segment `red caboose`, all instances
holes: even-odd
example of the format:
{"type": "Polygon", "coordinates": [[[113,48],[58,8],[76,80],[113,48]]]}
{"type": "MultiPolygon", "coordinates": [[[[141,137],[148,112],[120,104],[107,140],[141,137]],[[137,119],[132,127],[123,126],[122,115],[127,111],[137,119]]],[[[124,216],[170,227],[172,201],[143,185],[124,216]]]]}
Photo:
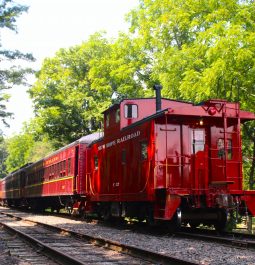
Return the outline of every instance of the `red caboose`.
{"type": "Polygon", "coordinates": [[[104,137],[91,145],[91,169],[87,171],[87,176],[90,180],[90,187],[91,201],[99,213],[106,218],[110,216],[133,216],[142,219],[146,218],[150,222],[157,220],[184,222],[189,222],[193,227],[201,223],[213,224],[218,228],[224,228],[228,210],[238,209],[246,204],[250,213],[255,215],[255,204],[251,199],[254,193],[243,191],[242,184],[242,161],[240,128],[242,123],[255,118],[253,113],[241,111],[238,103],[230,103],[224,100],[209,100],[198,105],[185,102],[163,99],[157,103],[161,108],[156,109],[155,99],[125,99],[119,104],[114,105],[104,112],[104,137]]]}

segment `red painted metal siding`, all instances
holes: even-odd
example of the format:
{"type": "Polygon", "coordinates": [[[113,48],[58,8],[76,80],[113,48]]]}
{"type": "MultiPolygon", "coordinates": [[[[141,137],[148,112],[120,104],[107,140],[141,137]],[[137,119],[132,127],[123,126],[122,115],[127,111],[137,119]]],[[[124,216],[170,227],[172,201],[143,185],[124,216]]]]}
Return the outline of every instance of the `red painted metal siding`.
{"type": "Polygon", "coordinates": [[[119,134],[114,134],[110,137],[106,137],[103,141],[99,142],[92,147],[91,157],[92,161],[91,176],[91,186],[92,200],[131,201],[147,200],[150,193],[152,193],[153,186],[154,138],[154,127],[153,122],[148,122],[144,124],[124,131],[119,134]],[[143,147],[144,154],[140,153],[143,147]]]}

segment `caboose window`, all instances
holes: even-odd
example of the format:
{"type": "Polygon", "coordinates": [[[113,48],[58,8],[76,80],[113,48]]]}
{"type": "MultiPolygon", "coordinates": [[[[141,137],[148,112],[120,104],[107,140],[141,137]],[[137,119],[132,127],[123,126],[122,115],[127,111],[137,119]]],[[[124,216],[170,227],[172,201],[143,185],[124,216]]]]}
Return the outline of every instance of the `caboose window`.
{"type": "Polygon", "coordinates": [[[233,156],[232,147],[232,140],[228,139],[227,142],[227,157],[230,161],[231,160],[233,156]]]}
{"type": "Polygon", "coordinates": [[[141,142],[140,147],[141,155],[141,159],[142,161],[147,160],[148,156],[148,143],[146,142],[141,142]]]}
{"type": "MultiPolygon", "coordinates": [[[[224,140],[225,139],[222,138],[218,139],[217,144],[218,153],[218,157],[224,159],[225,155],[224,146],[224,140]]],[[[226,145],[227,159],[230,160],[231,160],[233,156],[232,145],[232,141],[231,139],[227,139],[227,147],[226,145]]]]}
{"type": "Polygon", "coordinates": [[[204,151],[205,145],[205,134],[204,130],[199,129],[195,129],[193,130],[192,139],[192,150],[193,154],[195,154],[199,151],[204,151]]]}
{"type": "Polygon", "coordinates": [[[110,113],[106,114],[106,122],[105,120],[106,124],[107,129],[108,128],[110,124],[110,114],[108,114],[110,113]]]}
{"type": "Polygon", "coordinates": [[[115,122],[118,123],[119,123],[120,119],[120,111],[118,108],[115,113],[115,122]]]}
{"type": "Polygon", "coordinates": [[[137,118],[138,116],[138,106],[134,104],[126,104],[124,107],[125,118],[137,118]]]}

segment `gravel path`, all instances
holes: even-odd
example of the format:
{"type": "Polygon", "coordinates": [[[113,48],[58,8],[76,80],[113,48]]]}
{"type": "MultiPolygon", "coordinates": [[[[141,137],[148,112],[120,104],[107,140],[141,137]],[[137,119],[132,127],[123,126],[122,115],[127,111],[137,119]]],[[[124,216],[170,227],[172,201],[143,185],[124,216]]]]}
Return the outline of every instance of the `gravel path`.
{"type": "MultiPolygon", "coordinates": [[[[204,265],[255,265],[255,251],[246,249],[236,248],[216,243],[200,241],[200,240],[177,238],[179,237],[164,235],[159,236],[139,233],[126,229],[121,230],[101,225],[94,222],[90,223],[83,221],[71,220],[71,219],[53,216],[37,215],[19,212],[18,214],[31,220],[45,223],[87,234],[98,237],[105,238],[125,244],[131,245],[160,253],[168,254],[180,258],[184,258],[187,260],[194,261],[204,265]]],[[[5,212],[10,211],[5,209],[5,212]]]]}

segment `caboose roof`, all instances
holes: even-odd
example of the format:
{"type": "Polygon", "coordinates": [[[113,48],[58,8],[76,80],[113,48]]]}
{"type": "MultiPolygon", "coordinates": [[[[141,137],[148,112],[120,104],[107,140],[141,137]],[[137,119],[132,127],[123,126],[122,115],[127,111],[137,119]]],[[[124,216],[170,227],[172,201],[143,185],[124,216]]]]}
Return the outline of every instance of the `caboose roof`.
{"type": "MultiPolygon", "coordinates": [[[[139,102],[144,101],[151,101],[155,103],[156,98],[154,97],[150,97],[152,98],[127,98],[123,99],[118,103],[116,103],[110,106],[109,108],[102,112],[102,114],[107,113],[105,112],[109,112],[120,107],[121,103],[125,101],[132,101],[136,102],[135,101],[139,102]]],[[[170,99],[166,98],[162,98],[162,101],[173,102],[184,104],[192,104],[192,102],[180,100],[170,99]]]]}

